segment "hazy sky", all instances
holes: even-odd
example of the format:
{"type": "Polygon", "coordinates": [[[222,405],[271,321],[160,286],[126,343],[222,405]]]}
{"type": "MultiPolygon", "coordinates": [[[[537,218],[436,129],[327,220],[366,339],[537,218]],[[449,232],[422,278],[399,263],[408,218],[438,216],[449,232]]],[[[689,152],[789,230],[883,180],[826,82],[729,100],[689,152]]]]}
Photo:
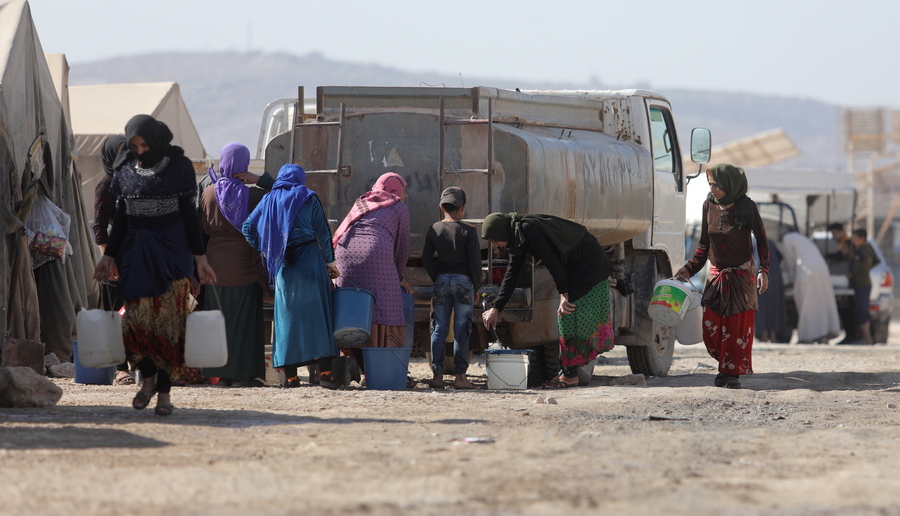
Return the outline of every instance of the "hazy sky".
{"type": "Polygon", "coordinates": [[[594,76],[612,88],[649,87],[665,93],[666,88],[691,88],[798,96],[846,106],[900,107],[900,29],[900,2],[889,0],[756,0],[752,2],[647,0],[639,2],[588,0],[557,2],[530,0],[408,0],[319,0],[157,0],[153,2],[98,0],[31,0],[31,10],[45,53],[65,53],[72,64],[110,57],[164,51],[282,51],[302,55],[317,51],[330,59],[378,64],[410,71],[437,71],[456,75],[554,81],[586,81],[594,76]]]}

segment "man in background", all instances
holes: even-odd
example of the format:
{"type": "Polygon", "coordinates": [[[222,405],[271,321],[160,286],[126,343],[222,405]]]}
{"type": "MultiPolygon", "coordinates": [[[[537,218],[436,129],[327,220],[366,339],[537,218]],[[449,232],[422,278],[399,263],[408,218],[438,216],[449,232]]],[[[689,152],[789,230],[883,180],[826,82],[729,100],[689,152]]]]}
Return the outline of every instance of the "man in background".
{"type": "Polygon", "coordinates": [[[869,271],[880,262],[875,252],[867,242],[867,231],[863,229],[857,229],[853,231],[852,242],[854,249],[854,254],[850,264],[850,271],[848,275],[850,279],[850,285],[854,290],[853,313],[859,332],[858,344],[873,344],[870,326],[869,302],[872,285],[869,271]]]}
{"type": "MultiPolygon", "coordinates": [[[[828,226],[828,229],[831,233],[832,239],[837,245],[837,249],[824,255],[829,266],[847,267],[849,271],[849,264],[854,255],[854,247],[850,235],[846,232],[843,224],[839,223],[833,223],[828,226]]],[[[851,344],[857,342],[860,338],[857,321],[854,316],[854,312],[851,301],[850,309],[839,310],[842,326],[845,332],[845,337],[837,344],[851,344]]],[[[845,274],[845,270],[841,270],[833,271],[837,274],[845,274]]]]}

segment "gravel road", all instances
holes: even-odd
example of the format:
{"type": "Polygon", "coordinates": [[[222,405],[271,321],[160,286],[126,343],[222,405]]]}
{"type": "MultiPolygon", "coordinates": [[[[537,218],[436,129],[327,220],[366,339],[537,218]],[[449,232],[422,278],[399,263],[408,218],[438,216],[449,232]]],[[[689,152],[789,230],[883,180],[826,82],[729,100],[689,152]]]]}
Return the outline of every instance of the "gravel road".
{"type": "MultiPolygon", "coordinates": [[[[59,405],[48,409],[0,409],[0,514],[89,514],[102,515],[199,514],[436,515],[651,514],[682,515],[900,515],[900,327],[894,326],[888,346],[755,344],[753,376],[745,378],[743,390],[713,388],[714,364],[701,346],[678,346],[669,377],[646,379],[646,385],[610,385],[631,378],[624,349],[614,348],[587,387],[552,391],[437,391],[426,388],[428,369],[423,359],[414,360],[410,369],[420,386],[404,392],[368,391],[363,389],[182,387],[172,390],[176,413],[165,419],[129,408],[134,387],[80,385],[68,380],[55,380],[65,391],[59,405]]],[[[482,358],[469,369],[473,382],[485,384],[482,358]]]]}

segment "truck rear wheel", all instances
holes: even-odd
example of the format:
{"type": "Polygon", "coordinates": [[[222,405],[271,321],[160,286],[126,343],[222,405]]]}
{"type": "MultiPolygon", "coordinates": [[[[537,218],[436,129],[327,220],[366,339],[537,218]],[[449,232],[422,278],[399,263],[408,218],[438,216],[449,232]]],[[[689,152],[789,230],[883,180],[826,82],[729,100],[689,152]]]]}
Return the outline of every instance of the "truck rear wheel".
{"type": "Polygon", "coordinates": [[[529,387],[539,387],[545,382],[555,377],[560,372],[559,347],[558,342],[550,342],[541,346],[533,347],[530,357],[528,382],[527,383],[529,387]]]}
{"type": "Polygon", "coordinates": [[[667,277],[656,271],[656,261],[654,257],[636,257],[633,269],[635,273],[633,279],[636,290],[634,294],[634,329],[630,334],[619,336],[617,343],[626,346],[630,366],[633,373],[661,377],[667,376],[672,361],[675,337],[673,329],[662,326],[650,317],[647,310],[656,282],[667,277]],[[638,264],[637,260],[642,260],[644,264],[638,264]]]}

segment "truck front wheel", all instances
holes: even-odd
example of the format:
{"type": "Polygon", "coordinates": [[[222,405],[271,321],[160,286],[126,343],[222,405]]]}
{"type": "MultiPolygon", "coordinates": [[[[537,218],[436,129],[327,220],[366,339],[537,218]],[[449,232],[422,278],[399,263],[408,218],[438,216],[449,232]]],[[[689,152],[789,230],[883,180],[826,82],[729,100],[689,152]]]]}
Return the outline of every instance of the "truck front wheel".
{"type": "Polygon", "coordinates": [[[654,321],[652,330],[644,338],[651,343],[645,346],[631,345],[626,348],[630,366],[633,373],[661,377],[667,376],[673,358],[674,344],[674,333],[668,328],[662,328],[654,321]]]}

